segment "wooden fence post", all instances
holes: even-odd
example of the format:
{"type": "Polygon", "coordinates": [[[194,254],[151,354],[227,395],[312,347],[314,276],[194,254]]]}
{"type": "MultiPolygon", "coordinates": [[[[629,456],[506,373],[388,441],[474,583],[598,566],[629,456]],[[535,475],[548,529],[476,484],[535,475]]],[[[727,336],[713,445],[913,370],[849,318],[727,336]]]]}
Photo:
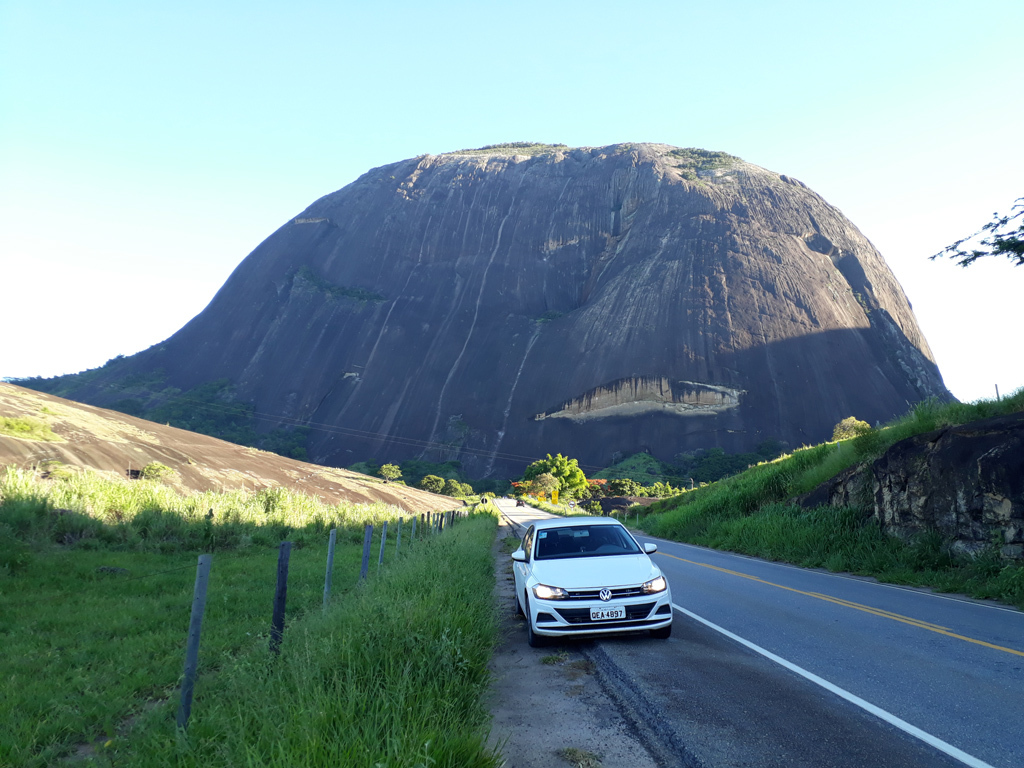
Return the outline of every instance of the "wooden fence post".
{"type": "Polygon", "coordinates": [[[333,563],[337,532],[337,528],[332,528],[330,532],[328,550],[324,590],[323,597],[323,610],[326,611],[329,601],[331,588],[333,563]]]}
{"type": "Polygon", "coordinates": [[[287,582],[289,562],[292,543],[287,540],[280,543],[277,573],[277,582],[275,590],[270,641],[270,652],[276,655],[280,653],[280,646],[283,636],[287,589],[287,582]]]}
{"type": "Polygon", "coordinates": [[[368,566],[373,528],[373,524],[366,524],[364,532],[364,543],[360,576],[360,580],[365,580],[368,572],[368,566]]]}
{"type": "Polygon", "coordinates": [[[412,527],[410,541],[410,547],[415,540],[416,540],[416,536],[417,516],[413,514],[412,521],[412,527]]]}
{"type": "Polygon", "coordinates": [[[378,564],[378,568],[382,565],[384,557],[388,523],[388,521],[384,521],[382,528],[378,564]]]}
{"type": "Polygon", "coordinates": [[[396,553],[396,557],[400,551],[401,542],[401,538],[403,519],[402,517],[399,517],[398,522],[397,534],[396,553]]]}
{"type": "Polygon", "coordinates": [[[207,586],[212,557],[210,554],[202,554],[198,559],[194,593],[188,634],[181,697],[177,718],[177,726],[183,729],[187,727],[190,714],[198,663],[198,654],[202,623],[205,607],[207,586]]]}

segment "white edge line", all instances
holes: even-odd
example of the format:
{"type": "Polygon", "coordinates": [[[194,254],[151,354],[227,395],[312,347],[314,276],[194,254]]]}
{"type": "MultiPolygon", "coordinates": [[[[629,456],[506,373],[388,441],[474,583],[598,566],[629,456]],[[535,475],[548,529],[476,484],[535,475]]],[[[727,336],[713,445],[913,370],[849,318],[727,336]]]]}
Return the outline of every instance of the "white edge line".
{"type": "Polygon", "coordinates": [[[688,616],[808,680],[929,745],[947,754],[972,768],[995,768],[988,763],[976,758],[872,704],[812,673],[739,636],[674,603],[673,608],[683,614],[688,616]]]}

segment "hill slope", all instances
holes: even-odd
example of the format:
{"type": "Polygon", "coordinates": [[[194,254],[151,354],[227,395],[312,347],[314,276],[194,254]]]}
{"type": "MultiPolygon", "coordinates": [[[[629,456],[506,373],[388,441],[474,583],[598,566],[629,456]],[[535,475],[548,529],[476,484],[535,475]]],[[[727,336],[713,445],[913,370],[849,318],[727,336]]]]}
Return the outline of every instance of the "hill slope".
{"type": "Polygon", "coordinates": [[[305,463],[111,411],[77,403],[0,382],[0,417],[37,420],[47,425],[57,439],[52,441],[28,440],[0,433],[0,466],[12,464],[24,467],[54,460],[73,467],[86,467],[124,477],[130,469],[138,470],[150,462],[160,462],[177,472],[169,482],[183,489],[199,491],[242,488],[251,490],[281,486],[322,498],[326,503],[351,502],[360,503],[387,502],[413,513],[455,508],[459,501],[417,489],[382,482],[357,473],[305,463]]]}

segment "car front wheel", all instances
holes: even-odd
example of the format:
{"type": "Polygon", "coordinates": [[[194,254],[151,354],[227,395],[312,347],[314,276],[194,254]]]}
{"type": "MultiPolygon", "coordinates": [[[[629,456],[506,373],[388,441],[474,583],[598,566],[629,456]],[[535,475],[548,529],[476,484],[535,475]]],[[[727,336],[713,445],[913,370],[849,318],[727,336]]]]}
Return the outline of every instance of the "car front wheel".
{"type": "Polygon", "coordinates": [[[542,647],[546,644],[546,639],[534,632],[528,598],[525,598],[525,614],[527,625],[527,637],[528,645],[535,648],[542,647]]]}

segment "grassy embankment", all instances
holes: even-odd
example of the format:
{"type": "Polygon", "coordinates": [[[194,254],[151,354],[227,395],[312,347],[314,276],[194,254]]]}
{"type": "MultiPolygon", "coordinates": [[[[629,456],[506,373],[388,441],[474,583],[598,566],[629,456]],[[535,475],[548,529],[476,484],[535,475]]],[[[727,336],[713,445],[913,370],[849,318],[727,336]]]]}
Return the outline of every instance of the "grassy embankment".
{"type": "Polygon", "coordinates": [[[158,482],[110,480],[89,472],[57,471],[44,481],[35,473],[9,468],[0,477],[0,715],[0,765],[45,766],[77,752],[97,765],[491,765],[498,762],[485,746],[487,716],[480,705],[494,633],[490,547],[496,525],[491,515],[474,515],[437,537],[410,542],[407,518],[400,553],[394,552],[396,509],[382,505],[328,505],[286,490],[181,496],[158,482]],[[199,678],[187,737],[174,724],[198,552],[214,552],[203,627],[199,678]],[[267,648],[279,541],[293,541],[288,590],[288,620],[280,658],[270,659],[267,648]],[[384,566],[378,569],[379,538],[374,542],[370,579],[357,586],[364,524],[391,521],[384,566]],[[321,612],[327,538],[330,527],[338,527],[331,608],[321,612]]]}
{"type": "Polygon", "coordinates": [[[699,489],[654,504],[641,512],[640,527],[653,535],[805,566],[868,575],[893,583],[932,587],[942,591],[961,592],[975,597],[1000,599],[1024,609],[1024,567],[1001,560],[997,547],[977,557],[956,557],[936,532],[907,541],[885,534],[870,518],[866,507],[837,509],[826,506],[808,510],[791,503],[792,498],[808,492],[855,464],[872,461],[897,441],[938,428],[1024,410],[1024,389],[1001,401],[940,405],[933,402],[922,403],[904,418],[853,439],[806,448],[699,489]]]}

